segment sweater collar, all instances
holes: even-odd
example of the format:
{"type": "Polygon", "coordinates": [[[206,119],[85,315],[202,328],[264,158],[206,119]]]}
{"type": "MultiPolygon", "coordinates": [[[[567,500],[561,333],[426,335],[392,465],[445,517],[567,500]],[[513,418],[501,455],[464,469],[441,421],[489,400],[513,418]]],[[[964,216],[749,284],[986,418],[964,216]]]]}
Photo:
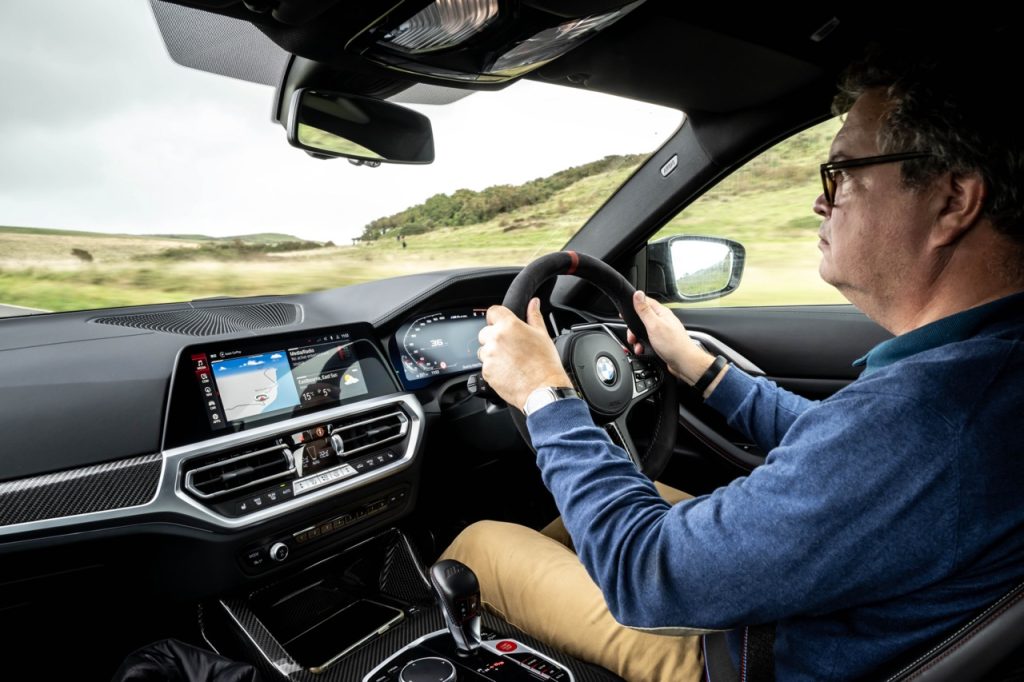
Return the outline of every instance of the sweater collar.
{"type": "Polygon", "coordinates": [[[864,356],[854,361],[853,366],[866,366],[862,375],[866,375],[895,363],[917,353],[970,338],[992,322],[1007,317],[1024,309],[1024,292],[1019,292],[976,307],[971,308],[940,319],[878,344],[864,356]]]}

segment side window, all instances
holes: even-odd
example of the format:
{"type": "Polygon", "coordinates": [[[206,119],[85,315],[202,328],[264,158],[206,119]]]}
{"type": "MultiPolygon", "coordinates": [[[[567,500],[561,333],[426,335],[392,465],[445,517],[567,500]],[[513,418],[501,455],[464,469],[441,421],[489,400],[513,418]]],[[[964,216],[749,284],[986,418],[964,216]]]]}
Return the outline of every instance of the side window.
{"type": "Polygon", "coordinates": [[[821,191],[819,165],[826,159],[831,142],[842,124],[838,117],[821,123],[782,142],[753,159],[674,217],[652,240],[675,235],[700,235],[725,237],[741,243],[746,248],[746,262],[740,286],[728,296],[701,303],[680,305],[719,306],[745,306],[846,303],[846,299],[818,276],[819,255],[817,232],[822,219],[812,212],[812,204],[821,191]]]}

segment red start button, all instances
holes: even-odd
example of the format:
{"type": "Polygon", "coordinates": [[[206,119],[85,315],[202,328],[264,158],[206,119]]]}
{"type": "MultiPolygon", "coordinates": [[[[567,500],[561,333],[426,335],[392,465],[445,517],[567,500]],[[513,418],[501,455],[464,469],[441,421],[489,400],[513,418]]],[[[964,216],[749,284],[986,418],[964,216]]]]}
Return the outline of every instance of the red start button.
{"type": "Polygon", "coordinates": [[[515,651],[517,649],[517,645],[514,641],[504,640],[497,643],[496,648],[503,653],[507,653],[515,651]]]}

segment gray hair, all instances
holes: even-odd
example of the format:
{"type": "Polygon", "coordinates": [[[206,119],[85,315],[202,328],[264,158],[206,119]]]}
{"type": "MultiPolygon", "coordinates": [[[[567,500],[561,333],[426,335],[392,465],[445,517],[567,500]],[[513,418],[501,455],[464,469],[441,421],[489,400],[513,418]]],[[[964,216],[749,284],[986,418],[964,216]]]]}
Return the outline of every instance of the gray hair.
{"type": "Polygon", "coordinates": [[[982,214],[991,221],[994,227],[1024,250],[1024,142],[1020,113],[1007,102],[1007,94],[1015,89],[1010,73],[1017,60],[1005,48],[973,49],[947,45],[944,53],[911,52],[895,53],[874,45],[864,59],[851,65],[843,75],[832,107],[835,114],[846,113],[859,96],[867,91],[881,88],[892,105],[877,134],[880,153],[911,151],[930,151],[933,156],[902,162],[902,178],[905,186],[914,189],[924,188],[939,175],[948,172],[961,175],[980,174],[987,190],[982,214]]]}

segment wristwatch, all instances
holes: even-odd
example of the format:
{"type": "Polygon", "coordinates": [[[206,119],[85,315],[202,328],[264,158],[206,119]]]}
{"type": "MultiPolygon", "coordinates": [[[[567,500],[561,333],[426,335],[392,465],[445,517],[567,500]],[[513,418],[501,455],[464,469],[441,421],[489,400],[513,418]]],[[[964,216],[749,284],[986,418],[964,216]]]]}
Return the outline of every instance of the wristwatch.
{"type": "Polygon", "coordinates": [[[543,387],[534,390],[528,397],[525,402],[523,409],[524,414],[528,416],[539,409],[556,401],[571,398],[575,398],[579,397],[577,391],[571,387],[543,387]]]}

